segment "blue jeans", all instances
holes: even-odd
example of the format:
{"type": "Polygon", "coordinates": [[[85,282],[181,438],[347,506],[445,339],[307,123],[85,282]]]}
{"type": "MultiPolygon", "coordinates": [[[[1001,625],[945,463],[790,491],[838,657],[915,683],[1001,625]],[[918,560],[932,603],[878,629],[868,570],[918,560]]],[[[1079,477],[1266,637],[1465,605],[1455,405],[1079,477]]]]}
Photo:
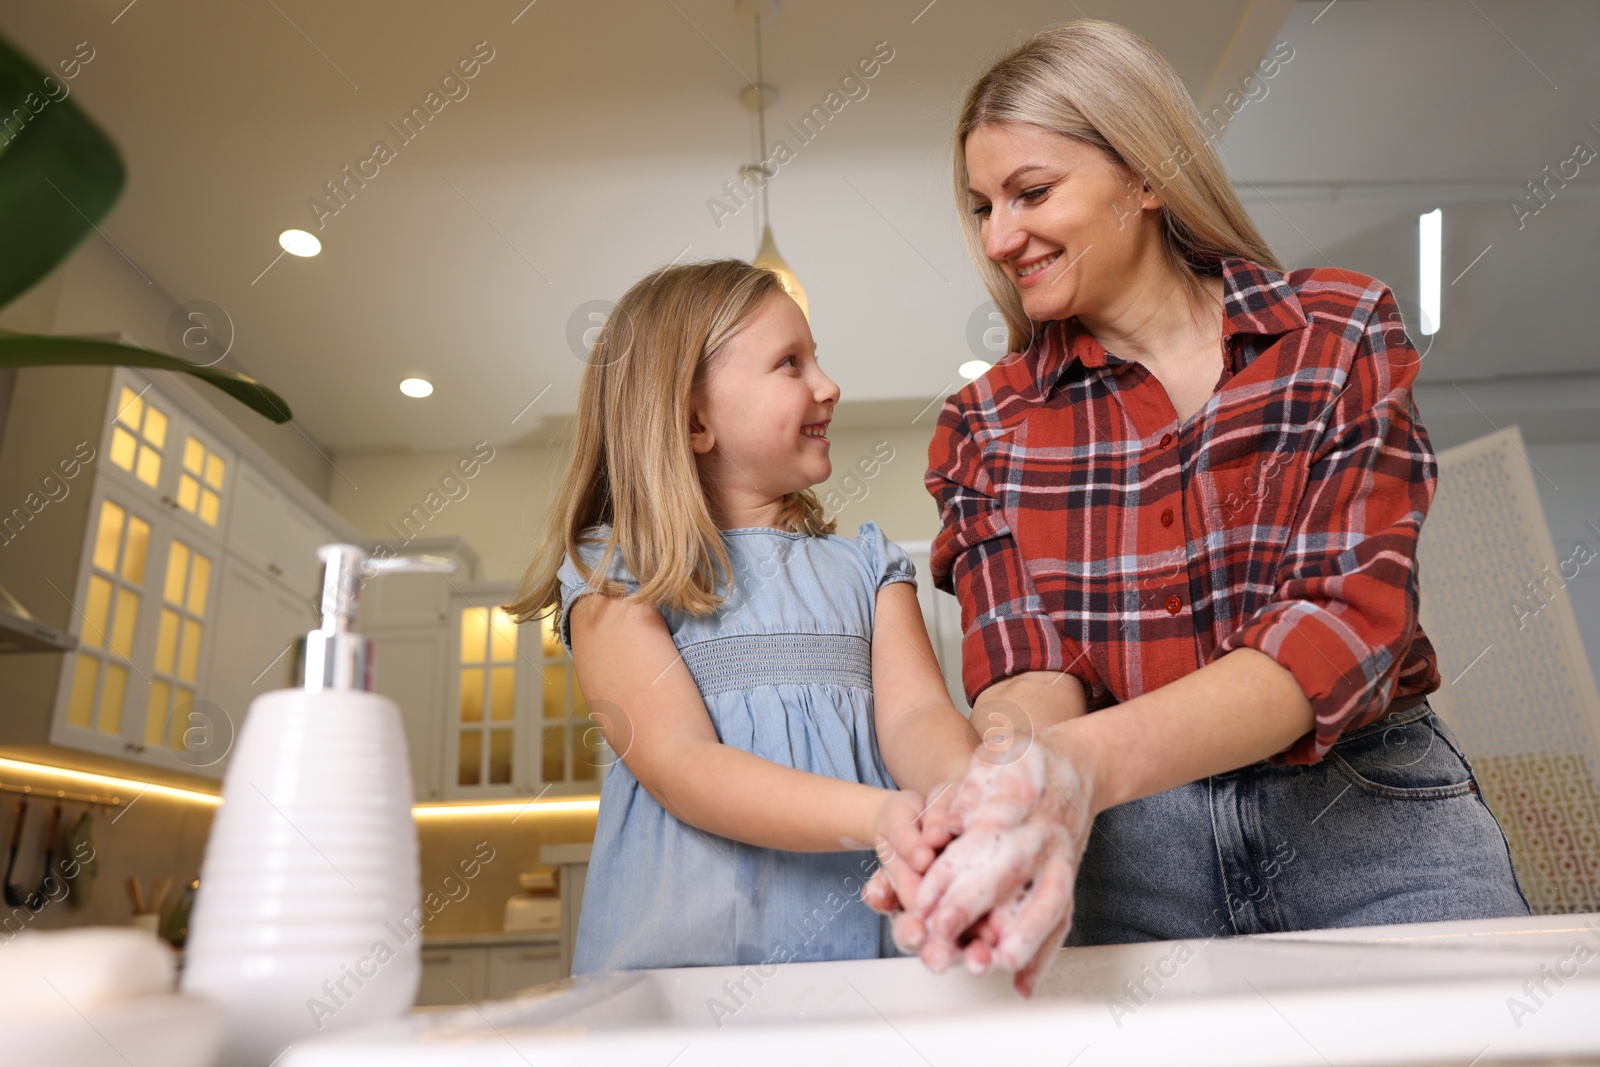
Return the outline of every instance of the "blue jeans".
{"type": "Polygon", "coordinates": [[[1097,817],[1077,879],[1074,918],[1067,945],[1085,945],[1529,914],[1511,862],[1508,844],[1451,732],[1425,702],[1343,736],[1325,759],[1313,765],[1276,766],[1262,762],[1109,809],[1097,817]]]}

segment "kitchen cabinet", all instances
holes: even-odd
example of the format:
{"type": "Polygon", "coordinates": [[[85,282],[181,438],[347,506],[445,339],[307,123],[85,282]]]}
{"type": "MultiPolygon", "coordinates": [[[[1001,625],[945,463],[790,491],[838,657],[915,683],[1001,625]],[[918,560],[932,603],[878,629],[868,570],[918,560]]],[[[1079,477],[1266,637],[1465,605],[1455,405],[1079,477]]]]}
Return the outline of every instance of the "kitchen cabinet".
{"type": "Polygon", "coordinates": [[[218,605],[215,576],[220,554],[217,544],[203,539],[115,479],[105,479],[92,493],[91,534],[84,539],[80,578],[73,601],[79,649],[62,660],[51,742],[179,770],[191,768],[184,745],[195,715],[203,660],[218,605]]]}
{"type": "Polygon", "coordinates": [[[415,800],[434,801],[442,798],[443,750],[447,727],[449,645],[452,639],[450,604],[458,589],[475,582],[479,557],[462,538],[413,539],[398,548],[399,555],[442,555],[456,560],[459,568],[455,574],[417,573],[387,574],[364,583],[360,592],[359,629],[373,641],[375,690],[393,700],[401,710],[410,756],[415,800]]]}
{"type": "Polygon", "coordinates": [[[246,467],[240,471],[231,515],[228,548],[237,558],[264,572],[287,589],[308,596],[315,596],[321,571],[317,550],[321,544],[340,539],[293,501],[292,494],[258,468],[246,467]]]}
{"type": "Polygon", "coordinates": [[[505,997],[526,988],[562,978],[559,944],[554,934],[487,933],[426,937],[422,952],[422,975],[415,1006],[431,1006],[464,1004],[505,997]]]}
{"type": "Polygon", "coordinates": [[[320,567],[315,550],[320,543],[356,540],[355,531],[181,377],[122,368],[27,368],[20,372],[0,454],[0,499],[49,497],[12,520],[0,558],[0,581],[45,623],[69,631],[80,643],[74,652],[13,655],[0,659],[0,688],[11,699],[0,727],[0,742],[94,752],[165,770],[218,778],[252,697],[288,682],[292,638],[316,625],[312,607],[320,567]]]}
{"type": "Polygon", "coordinates": [[[486,960],[483,949],[429,950],[425,948],[421,955],[422,966],[416,1006],[425,1006],[475,1003],[482,1000],[487,983],[486,960]]]}
{"type": "MultiPolygon", "coordinates": [[[[448,634],[441,623],[425,627],[393,627],[366,631],[374,646],[374,690],[394,701],[400,710],[409,753],[415,800],[420,801],[439,800],[442,759],[443,719],[446,698],[445,665],[448,654],[448,634]]],[[[394,580],[387,575],[379,583],[394,580]]]]}
{"type": "Polygon", "coordinates": [[[224,557],[206,697],[211,712],[220,713],[217,727],[222,736],[232,736],[241,725],[251,701],[265,692],[293,685],[294,644],[299,637],[320,624],[311,595],[294,595],[264,571],[228,552],[224,557]]]}
{"type": "Polygon", "coordinates": [[[528,945],[492,947],[486,950],[487,957],[488,995],[492,998],[499,998],[529,987],[557,980],[563,976],[560,947],[550,944],[532,944],[528,945]]]}

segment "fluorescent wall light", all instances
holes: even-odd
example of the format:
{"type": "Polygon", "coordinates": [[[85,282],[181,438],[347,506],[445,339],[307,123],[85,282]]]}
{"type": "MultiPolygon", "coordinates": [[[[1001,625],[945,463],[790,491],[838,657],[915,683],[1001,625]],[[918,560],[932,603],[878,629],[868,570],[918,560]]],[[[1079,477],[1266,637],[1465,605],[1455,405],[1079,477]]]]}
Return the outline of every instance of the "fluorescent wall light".
{"type": "Polygon", "coordinates": [[[957,372],[969,380],[979,378],[990,369],[992,364],[982,360],[970,360],[960,365],[957,372]]]}
{"type": "Polygon", "coordinates": [[[1442,277],[1442,208],[1419,215],[1419,274],[1421,315],[1420,330],[1423,335],[1432,335],[1439,331],[1441,321],[1442,277]]]}
{"type": "Polygon", "coordinates": [[[432,383],[425,379],[412,377],[402,380],[399,387],[401,392],[407,396],[417,398],[423,398],[431,395],[433,391],[432,383]]]}

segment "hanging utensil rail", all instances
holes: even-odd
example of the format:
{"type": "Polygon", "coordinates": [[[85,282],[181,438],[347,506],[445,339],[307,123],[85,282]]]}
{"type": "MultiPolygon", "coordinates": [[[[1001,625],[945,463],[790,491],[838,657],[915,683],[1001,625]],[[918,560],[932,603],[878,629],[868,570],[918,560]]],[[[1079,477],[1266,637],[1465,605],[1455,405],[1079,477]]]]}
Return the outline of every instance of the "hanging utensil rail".
{"type": "Polygon", "coordinates": [[[43,788],[27,785],[9,784],[0,782],[0,792],[15,793],[43,798],[82,803],[110,808],[123,806],[123,802],[118,795],[89,794],[65,790],[43,788]]]}

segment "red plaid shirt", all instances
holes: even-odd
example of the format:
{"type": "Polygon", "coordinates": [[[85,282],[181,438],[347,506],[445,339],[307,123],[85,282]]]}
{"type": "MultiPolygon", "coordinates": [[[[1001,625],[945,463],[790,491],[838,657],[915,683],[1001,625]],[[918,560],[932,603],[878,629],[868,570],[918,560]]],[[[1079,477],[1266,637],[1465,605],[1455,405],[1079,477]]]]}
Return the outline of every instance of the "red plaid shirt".
{"type": "Polygon", "coordinates": [[[1391,700],[1439,688],[1435,651],[1418,624],[1417,537],[1434,492],[1437,462],[1410,395],[1419,362],[1389,287],[1357,272],[1316,268],[1280,275],[1249,260],[1223,259],[1226,367],[1211,399],[1182,425],[1163,387],[1141,364],[1109,354],[1074,318],[1051,323],[1029,351],[1010,355],[946,401],[930,450],[926,483],[939,505],[943,528],[932,545],[934,583],[962,602],[964,685],[970,700],[999,679],[1029,671],[1066,671],[1082,679],[1091,711],[1154,690],[1237,648],[1254,647],[1291,671],[1315,709],[1315,729],[1271,762],[1308,764],[1321,758],[1342,733],[1381,718],[1391,700]]]}

